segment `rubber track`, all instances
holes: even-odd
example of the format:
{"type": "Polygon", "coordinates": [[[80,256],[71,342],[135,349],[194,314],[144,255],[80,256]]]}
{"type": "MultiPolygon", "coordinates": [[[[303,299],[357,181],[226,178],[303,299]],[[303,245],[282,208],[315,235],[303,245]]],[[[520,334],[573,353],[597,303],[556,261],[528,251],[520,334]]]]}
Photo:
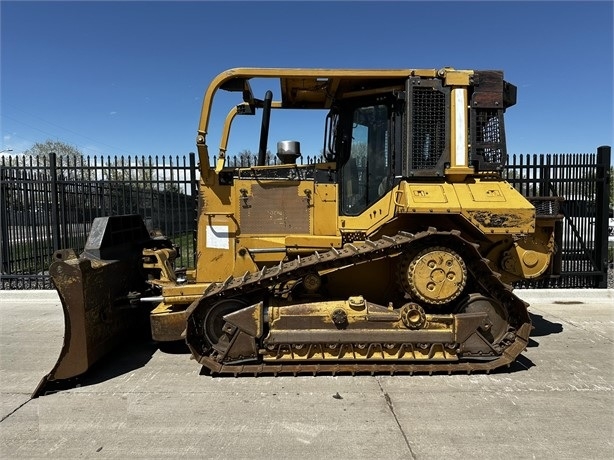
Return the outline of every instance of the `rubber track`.
{"type": "Polygon", "coordinates": [[[430,227],[427,231],[416,234],[401,232],[392,237],[386,236],[379,240],[345,245],[343,249],[332,249],[322,254],[316,253],[307,257],[300,258],[236,278],[230,277],[223,282],[210,285],[201,298],[193,303],[187,310],[187,331],[186,340],[196,360],[215,374],[245,375],[362,374],[416,374],[489,372],[497,368],[512,364],[527,346],[531,329],[531,325],[526,303],[513,294],[510,286],[501,282],[499,275],[490,269],[489,262],[480,255],[477,246],[463,239],[458,231],[440,232],[430,227]],[[393,257],[415,245],[441,244],[442,238],[449,241],[452,247],[461,255],[474,279],[479,282],[482,294],[496,298],[507,310],[510,317],[510,324],[515,330],[515,339],[498,358],[487,361],[429,362],[392,364],[385,362],[355,363],[325,362],[316,364],[310,363],[280,363],[222,364],[207,356],[207,348],[202,337],[198,336],[199,324],[205,311],[223,298],[251,295],[282,283],[298,279],[309,273],[355,265],[386,257],[393,257]]]}

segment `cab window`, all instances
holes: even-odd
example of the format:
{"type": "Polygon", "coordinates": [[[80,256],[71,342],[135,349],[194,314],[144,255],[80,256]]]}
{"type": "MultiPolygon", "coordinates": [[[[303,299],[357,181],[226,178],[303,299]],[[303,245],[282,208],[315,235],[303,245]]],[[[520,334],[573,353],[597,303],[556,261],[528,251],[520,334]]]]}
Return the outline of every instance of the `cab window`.
{"type": "Polygon", "coordinates": [[[389,153],[389,111],[387,105],[375,105],[357,108],[353,112],[353,120],[351,132],[351,141],[348,159],[342,167],[342,214],[347,215],[355,215],[359,214],[382,197],[390,188],[392,181],[389,153]]]}

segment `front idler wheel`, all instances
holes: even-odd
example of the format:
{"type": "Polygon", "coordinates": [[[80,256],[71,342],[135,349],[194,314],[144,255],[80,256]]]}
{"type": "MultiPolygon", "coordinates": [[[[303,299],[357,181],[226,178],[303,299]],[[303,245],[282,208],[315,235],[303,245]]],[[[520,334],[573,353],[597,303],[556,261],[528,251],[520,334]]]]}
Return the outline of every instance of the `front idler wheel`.
{"type": "Polygon", "coordinates": [[[203,326],[203,334],[210,347],[215,346],[219,341],[221,337],[225,335],[223,328],[225,323],[223,317],[228,314],[239,310],[248,306],[247,302],[239,298],[234,298],[232,299],[224,299],[214,304],[205,314],[203,326]]]}
{"type": "Polygon", "coordinates": [[[459,309],[460,313],[486,313],[486,317],[479,329],[480,335],[491,344],[496,344],[503,340],[509,329],[508,315],[506,310],[498,301],[493,298],[484,296],[479,294],[471,294],[459,309]]]}

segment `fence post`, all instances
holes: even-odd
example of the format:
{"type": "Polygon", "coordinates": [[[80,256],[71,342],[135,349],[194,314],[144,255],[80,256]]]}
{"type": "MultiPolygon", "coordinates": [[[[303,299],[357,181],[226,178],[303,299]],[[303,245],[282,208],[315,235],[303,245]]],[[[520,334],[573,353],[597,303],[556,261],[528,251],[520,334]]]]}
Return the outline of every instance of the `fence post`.
{"type": "MultiPolygon", "coordinates": [[[[69,228],[68,221],[69,223],[68,215],[69,217],[67,198],[67,187],[66,181],[70,176],[70,157],[65,157],[66,162],[66,166],[64,165],[61,156],[60,159],[60,167],[61,169],[60,180],[57,185],[58,195],[58,199],[61,221],[60,219],[61,239],[59,245],[62,247],[69,247],[69,228]]],[[[74,166],[76,166],[76,158],[75,160],[74,166]]],[[[57,156],[56,161],[57,163],[57,156]]]]}
{"type": "Polygon", "coordinates": [[[608,252],[608,220],[609,196],[610,172],[611,150],[611,146],[602,146],[597,148],[596,189],[596,208],[595,255],[596,261],[601,272],[601,276],[598,282],[598,288],[607,288],[608,252]]]}
{"type": "Polygon", "coordinates": [[[193,252],[193,258],[192,262],[194,267],[196,267],[197,246],[198,216],[198,203],[199,191],[198,182],[196,176],[196,168],[195,153],[190,151],[189,156],[190,173],[191,195],[193,200],[194,212],[193,216],[194,216],[193,234],[192,243],[194,251],[193,252]]]}
{"type": "Polygon", "coordinates": [[[54,252],[60,249],[60,235],[59,214],[60,212],[58,202],[58,185],[56,163],[56,153],[52,151],[49,155],[50,181],[51,208],[52,246],[54,252]]]}
{"type": "Polygon", "coordinates": [[[9,257],[8,252],[9,244],[8,225],[7,221],[8,211],[7,194],[5,190],[7,183],[5,180],[5,168],[3,163],[0,166],[0,234],[1,232],[0,241],[0,274],[5,274],[9,272],[9,257]]]}

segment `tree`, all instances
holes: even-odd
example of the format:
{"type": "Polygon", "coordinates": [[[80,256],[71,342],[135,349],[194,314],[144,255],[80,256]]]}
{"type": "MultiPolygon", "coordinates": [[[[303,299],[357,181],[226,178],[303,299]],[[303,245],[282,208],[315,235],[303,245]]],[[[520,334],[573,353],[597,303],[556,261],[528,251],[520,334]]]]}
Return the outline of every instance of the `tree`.
{"type": "Polygon", "coordinates": [[[247,149],[241,151],[238,155],[239,161],[241,167],[248,166],[248,167],[252,165],[252,163],[255,163],[256,161],[255,157],[251,151],[247,149]]]}
{"type": "Polygon", "coordinates": [[[130,157],[120,157],[108,158],[102,173],[104,180],[114,183],[124,183],[134,187],[146,189],[151,189],[153,185],[153,181],[158,177],[158,171],[151,157],[147,158],[143,156],[139,157],[130,157]]]}
{"type": "Polygon", "coordinates": [[[51,152],[55,152],[57,156],[79,158],[83,157],[83,153],[76,147],[60,141],[54,141],[49,139],[42,143],[37,142],[29,149],[24,152],[25,155],[44,157],[48,157],[51,152]]]}
{"type": "Polygon", "coordinates": [[[83,154],[78,147],[59,141],[54,141],[49,139],[44,142],[37,142],[29,149],[24,152],[24,159],[28,157],[35,157],[38,164],[49,164],[49,158],[51,153],[56,153],[56,163],[58,176],[67,179],[82,179],[87,172],[83,168],[83,154]]]}
{"type": "MultiPolygon", "coordinates": [[[[240,151],[238,155],[238,161],[240,167],[249,167],[257,164],[258,159],[258,155],[253,153],[249,149],[245,149],[240,151]]],[[[275,160],[270,150],[267,149],[265,159],[265,164],[268,165],[273,164],[275,160]]]]}
{"type": "Polygon", "coordinates": [[[352,154],[351,152],[352,157],[357,158],[366,159],[368,150],[366,142],[353,142],[352,145],[351,150],[352,148],[352,154]]]}

